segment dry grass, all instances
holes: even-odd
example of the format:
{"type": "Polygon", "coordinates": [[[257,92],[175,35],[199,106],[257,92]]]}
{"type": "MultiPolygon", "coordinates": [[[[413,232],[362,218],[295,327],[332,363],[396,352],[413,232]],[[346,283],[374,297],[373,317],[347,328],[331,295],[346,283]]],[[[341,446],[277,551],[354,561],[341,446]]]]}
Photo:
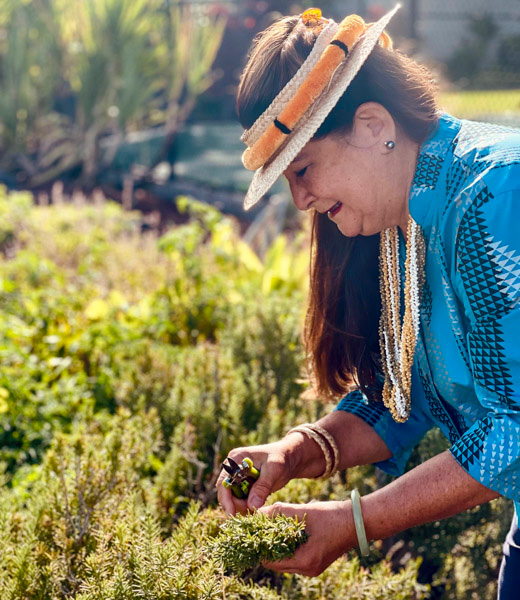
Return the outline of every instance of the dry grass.
{"type": "Polygon", "coordinates": [[[442,108],[451,114],[460,118],[467,118],[472,119],[490,116],[500,116],[517,118],[520,124],[520,89],[514,90],[496,90],[445,92],[440,95],[440,103],[442,108]]]}

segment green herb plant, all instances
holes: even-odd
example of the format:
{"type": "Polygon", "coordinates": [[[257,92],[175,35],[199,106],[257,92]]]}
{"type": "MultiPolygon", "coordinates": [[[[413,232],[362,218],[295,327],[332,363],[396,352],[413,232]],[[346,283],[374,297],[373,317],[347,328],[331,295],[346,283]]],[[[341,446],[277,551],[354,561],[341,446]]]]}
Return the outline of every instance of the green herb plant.
{"type": "Polygon", "coordinates": [[[208,546],[208,550],[214,560],[226,570],[240,575],[245,571],[259,565],[262,561],[275,562],[292,556],[300,545],[306,542],[309,536],[305,531],[305,521],[285,516],[280,514],[273,518],[269,517],[263,513],[257,512],[253,514],[232,516],[222,524],[220,533],[208,546]]]}

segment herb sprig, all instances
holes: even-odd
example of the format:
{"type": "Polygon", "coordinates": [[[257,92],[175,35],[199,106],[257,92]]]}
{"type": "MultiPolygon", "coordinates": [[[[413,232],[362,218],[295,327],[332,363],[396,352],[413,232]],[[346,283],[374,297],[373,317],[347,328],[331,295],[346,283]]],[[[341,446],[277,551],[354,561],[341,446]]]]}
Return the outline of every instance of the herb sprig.
{"type": "Polygon", "coordinates": [[[277,561],[292,556],[298,547],[308,539],[308,535],[305,531],[305,520],[299,521],[295,518],[278,515],[273,518],[262,513],[257,512],[246,516],[239,515],[228,518],[221,527],[221,532],[211,543],[209,549],[213,558],[222,565],[224,569],[240,575],[246,570],[256,566],[265,560],[271,562],[277,561]]]}

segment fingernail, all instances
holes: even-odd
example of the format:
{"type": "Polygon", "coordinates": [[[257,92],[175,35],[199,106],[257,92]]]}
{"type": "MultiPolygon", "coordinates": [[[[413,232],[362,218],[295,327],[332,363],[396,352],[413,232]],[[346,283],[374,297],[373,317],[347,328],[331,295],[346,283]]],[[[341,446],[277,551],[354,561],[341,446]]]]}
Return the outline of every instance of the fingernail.
{"type": "Polygon", "coordinates": [[[254,508],[260,508],[262,505],[263,504],[261,498],[257,496],[253,496],[250,501],[250,506],[254,508]]]}

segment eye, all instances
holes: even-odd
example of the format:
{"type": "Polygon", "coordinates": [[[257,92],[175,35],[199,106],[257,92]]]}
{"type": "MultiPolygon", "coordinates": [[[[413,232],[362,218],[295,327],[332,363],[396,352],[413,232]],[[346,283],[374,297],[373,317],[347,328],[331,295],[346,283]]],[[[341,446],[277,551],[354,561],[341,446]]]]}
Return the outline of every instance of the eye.
{"type": "Polygon", "coordinates": [[[296,176],[299,177],[303,177],[308,168],[307,166],[295,172],[296,176]]]}

